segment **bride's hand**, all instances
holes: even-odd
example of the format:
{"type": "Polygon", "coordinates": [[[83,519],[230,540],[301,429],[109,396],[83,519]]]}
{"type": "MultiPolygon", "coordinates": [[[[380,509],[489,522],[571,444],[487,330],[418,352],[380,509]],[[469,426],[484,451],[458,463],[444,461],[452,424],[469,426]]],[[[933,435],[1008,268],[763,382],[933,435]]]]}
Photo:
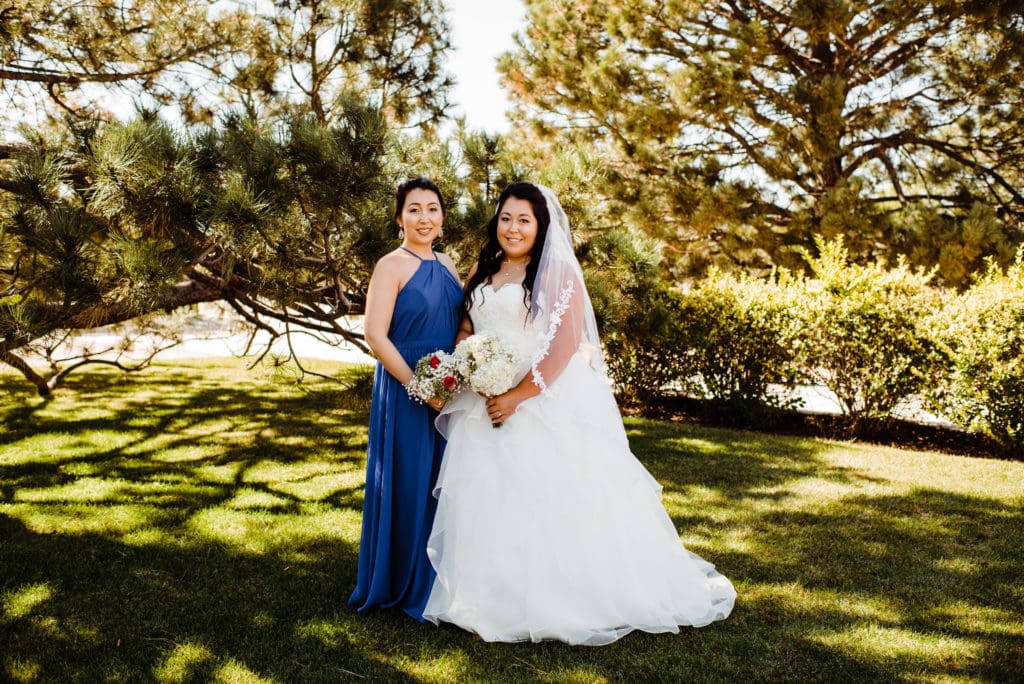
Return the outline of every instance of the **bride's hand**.
{"type": "Polygon", "coordinates": [[[514,389],[499,395],[488,397],[486,401],[487,411],[492,423],[498,424],[502,423],[510,417],[516,410],[521,401],[515,394],[514,389]]]}
{"type": "Polygon", "coordinates": [[[437,398],[432,398],[426,403],[432,408],[439,413],[442,410],[446,403],[444,400],[437,398]]]}

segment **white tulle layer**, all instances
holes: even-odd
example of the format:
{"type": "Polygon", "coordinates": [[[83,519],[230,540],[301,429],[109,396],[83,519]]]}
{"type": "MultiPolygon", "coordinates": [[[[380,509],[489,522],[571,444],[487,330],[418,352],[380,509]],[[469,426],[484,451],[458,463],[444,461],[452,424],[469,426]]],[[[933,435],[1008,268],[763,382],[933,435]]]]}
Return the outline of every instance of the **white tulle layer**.
{"type": "Polygon", "coordinates": [[[440,499],[427,553],[438,574],[423,616],[434,622],[447,621],[479,634],[486,641],[515,641],[555,639],[573,644],[604,645],[632,631],[677,632],[680,625],[702,626],[727,617],[737,596],[730,582],[709,563],[685,549],[661,502],[661,487],[630,452],[618,409],[608,387],[581,358],[575,357],[547,395],[525,401],[501,429],[492,428],[481,397],[465,392],[450,402],[438,424],[449,440],[435,493],[440,499]]]}

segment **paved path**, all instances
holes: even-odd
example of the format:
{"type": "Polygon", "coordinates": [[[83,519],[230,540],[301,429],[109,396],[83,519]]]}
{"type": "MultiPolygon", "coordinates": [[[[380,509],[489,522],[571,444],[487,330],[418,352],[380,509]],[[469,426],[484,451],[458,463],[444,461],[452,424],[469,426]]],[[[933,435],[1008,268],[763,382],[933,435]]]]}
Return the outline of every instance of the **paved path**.
{"type": "MultiPolygon", "coordinates": [[[[210,358],[242,355],[251,336],[240,319],[230,308],[215,303],[201,304],[197,311],[189,315],[178,313],[162,322],[167,325],[176,327],[182,339],[180,343],[159,353],[157,359],[210,358]]],[[[306,334],[292,334],[292,345],[299,358],[334,360],[361,363],[373,363],[374,359],[357,348],[340,340],[337,345],[329,344],[306,334]]],[[[71,344],[62,346],[57,353],[57,357],[69,357],[88,350],[104,358],[112,358],[124,339],[124,333],[116,327],[100,328],[77,335],[71,344]]],[[[125,353],[124,358],[144,358],[154,346],[162,344],[159,338],[150,336],[142,338],[125,353]]],[[[251,353],[263,352],[269,340],[269,335],[260,331],[251,347],[251,353]]],[[[279,355],[287,355],[287,340],[280,338],[275,341],[271,351],[279,355]]],[[[353,318],[349,322],[354,331],[361,332],[361,318],[353,318]]]]}

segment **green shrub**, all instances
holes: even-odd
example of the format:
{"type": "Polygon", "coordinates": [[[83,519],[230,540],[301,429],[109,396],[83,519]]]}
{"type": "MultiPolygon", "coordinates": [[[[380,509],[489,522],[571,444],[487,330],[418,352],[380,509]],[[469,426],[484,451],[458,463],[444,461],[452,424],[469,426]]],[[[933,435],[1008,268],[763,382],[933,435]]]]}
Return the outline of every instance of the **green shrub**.
{"type": "Polygon", "coordinates": [[[745,413],[762,413],[765,408],[792,407],[795,403],[786,393],[771,392],[771,385],[791,386],[797,378],[792,339],[796,331],[795,308],[790,296],[793,291],[786,286],[790,278],[763,280],[744,275],[730,275],[713,268],[699,286],[682,297],[678,325],[685,348],[677,350],[686,360],[681,379],[682,387],[687,394],[730,404],[745,413]]]}
{"type": "Polygon", "coordinates": [[[800,304],[796,309],[803,322],[795,343],[806,380],[824,385],[836,395],[842,413],[857,418],[886,419],[903,402],[925,389],[941,356],[925,326],[924,316],[937,305],[938,292],[928,285],[932,274],[910,270],[903,260],[893,269],[879,263],[860,265],[851,263],[842,240],[818,242],[820,256],[807,258],[813,277],[793,280],[792,286],[799,291],[800,304]]]}
{"type": "Polygon", "coordinates": [[[1015,262],[1004,272],[991,263],[986,273],[966,292],[950,299],[944,307],[929,318],[938,339],[948,350],[950,361],[948,371],[928,394],[934,407],[952,420],[972,430],[985,432],[1008,446],[1024,445],[1024,250],[1020,250],[1015,262]]]}
{"type": "Polygon", "coordinates": [[[697,288],[685,293],[664,283],[648,290],[633,305],[629,325],[605,337],[609,372],[623,403],[648,403],[670,391],[725,404],[749,418],[763,418],[772,410],[796,404],[786,392],[772,391],[772,385],[791,386],[797,377],[792,338],[797,328],[791,289],[781,285],[789,279],[765,280],[740,275],[729,275],[713,269],[697,288]]]}
{"type": "Polygon", "coordinates": [[[602,333],[608,371],[620,401],[628,405],[650,405],[676,380],[681,368],[677,350],[678,291],[662,279],[658,265],[661,260],[661,244],[632,230],[610,229],[597,234],[580,248],[588,289],[602,333]]]}
{"type": "Polygon", "coordinates": [[[620,401],[628,405],[648,405],[655,401],[677,382],[687,369],[686,347],[681,340],[679,309],[680,294],[669,286],[659,283],[634,299],[624,324],[604,337],[608,372],[620,401]]]}

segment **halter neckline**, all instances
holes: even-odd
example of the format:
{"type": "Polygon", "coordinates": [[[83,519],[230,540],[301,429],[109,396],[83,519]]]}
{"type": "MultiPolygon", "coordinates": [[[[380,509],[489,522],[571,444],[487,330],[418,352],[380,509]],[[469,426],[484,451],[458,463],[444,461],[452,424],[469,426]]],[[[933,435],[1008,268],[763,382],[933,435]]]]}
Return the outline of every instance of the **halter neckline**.
{"type": "Polygon", "coordinates": [[[426,259],[417,254],[411,250],[403,246],[399,246],[399,248],[407,252],[417,258],[422,262],[431,261],[437,261],[437,254],[434,250],[430,250],[434,256],[434,259],[426,259]]]}

